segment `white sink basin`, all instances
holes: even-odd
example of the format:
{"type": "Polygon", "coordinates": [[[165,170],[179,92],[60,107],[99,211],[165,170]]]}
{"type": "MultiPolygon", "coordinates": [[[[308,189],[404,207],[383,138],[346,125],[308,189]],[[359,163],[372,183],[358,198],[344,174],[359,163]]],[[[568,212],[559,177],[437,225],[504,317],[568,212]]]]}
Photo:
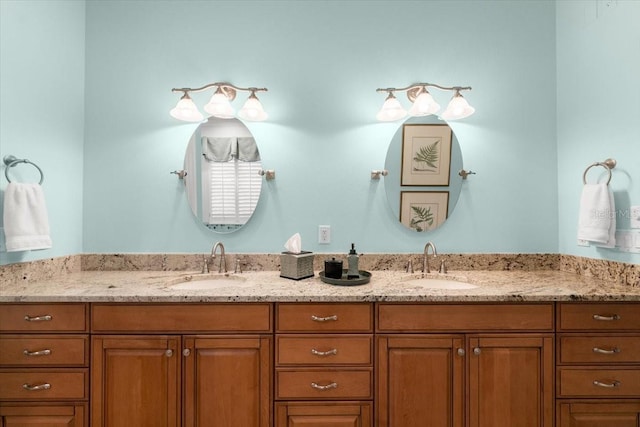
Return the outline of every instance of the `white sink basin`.
{"type": "Polygon", "coordinates": [[[218,275],[206,274],[201,275],[190,275],[176,280],[172,283],[168,285],[168,288],[175,290],[202,290],[223,288],[236,287],[244,287],[250,285],[244,277],[235,275],[226,275],[222,274],[218,275]]]}
{"type": "Polygon", "coordinates": [[[432,289],[455,290],[475,289],[479,286],[473,284],[453,279],[426,277],[425,278],[413,276],[403,280],[404,283],[411,286],[419,286],[425,288],[432,289]]]}

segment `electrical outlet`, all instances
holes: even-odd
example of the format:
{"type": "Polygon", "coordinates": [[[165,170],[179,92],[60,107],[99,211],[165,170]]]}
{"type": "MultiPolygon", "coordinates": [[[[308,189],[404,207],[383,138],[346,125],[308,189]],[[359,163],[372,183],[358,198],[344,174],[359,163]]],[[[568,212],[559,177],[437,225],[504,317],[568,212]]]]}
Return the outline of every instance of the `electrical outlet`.
{"type": "Polygon", "coordinates": [[[329,244],[331,240],[331,229],[330,225],[319,225],[318,228],[318,243],[321,244],[329,244]]]}

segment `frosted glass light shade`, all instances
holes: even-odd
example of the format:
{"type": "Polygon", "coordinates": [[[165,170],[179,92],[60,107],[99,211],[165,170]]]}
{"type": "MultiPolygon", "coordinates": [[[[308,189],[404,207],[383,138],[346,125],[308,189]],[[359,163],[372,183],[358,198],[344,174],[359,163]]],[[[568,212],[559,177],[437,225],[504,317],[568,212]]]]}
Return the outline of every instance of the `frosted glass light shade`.
{"type": "Polygon", "coordinates": [[[193,122],[200,122],[204,120],[204,118],[193,101],[189,96],[190,95],[185,94],[178,102],[175,108],[170,111],[170,115],[175,118],[182,121],[193,122]]]}
{"type": "Polygon", "coordinates": [[[268,118],[268,114],[264,110],[262,105],[253,92],[245,102],[242,108],[238,112],[238,116],[244,120],[253,121],[263,121],[268,118]]]}
{"type": "Polygon", "coordinates": [[[204,107],[204,110],[208,113],[216,117],[226,119],[233,118],[235,112],[228,99],[226,95],[219,89],[213,94],[213,95],[209,101],[204,107]]]}
{"type": "Polygon", "coordinates": [[[444,120],[453,120],[465,118],[471,115],[475,112],[475,109],[469,105],[465,98],[460,94],[456,93],[449,103],[446,109],[441,116],[444,120]]]}
{"type": "Polygon", "coordinates": [[[425,116],[433,114],[440,110],[440,106],[434,99],[428,91],[422,91],[416,98],[408,113],[411,116],[425,116]]]}
{"type": "Polygon", "coordinates": [[[392,93],[390,93],[383,105],[380,111],[377,113],[376,118],[380,121],[393,121],[398,120],[404,118],[407,114],[407,112],[402,106],[392,93]]]}

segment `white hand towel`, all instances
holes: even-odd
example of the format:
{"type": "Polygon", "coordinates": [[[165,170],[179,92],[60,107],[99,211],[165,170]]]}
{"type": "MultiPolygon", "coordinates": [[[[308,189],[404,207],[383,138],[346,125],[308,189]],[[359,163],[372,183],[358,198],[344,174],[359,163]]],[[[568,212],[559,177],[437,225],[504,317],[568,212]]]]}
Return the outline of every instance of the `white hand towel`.
{"type": "Polygon", "coordinates": [[[600,183],[598,184],[585,184],[581,196],[579,212],[578,239],[592,242],[607,247],[613,247],[615,244],[615,229],[616,225],[615,216],[615,208],[613,195],[607,184],[600,183]]]}
{"type": "Polygon", "coordinates": [[[46,206],[42,187],[38,184],[16,183],[9,183],[5,190],[3,219],[7,250],[9,252],[44,249],[52,247],[46,206]]]}

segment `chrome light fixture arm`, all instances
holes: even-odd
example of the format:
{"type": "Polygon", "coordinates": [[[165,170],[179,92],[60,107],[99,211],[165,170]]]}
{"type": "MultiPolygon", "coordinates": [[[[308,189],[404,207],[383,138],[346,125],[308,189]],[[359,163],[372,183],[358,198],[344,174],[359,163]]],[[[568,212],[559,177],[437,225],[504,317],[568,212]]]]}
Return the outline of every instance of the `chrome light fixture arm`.
{"type": "Polygon", "coordinates": [[[266,88],[251,87],[245,88],[236,86],[232,84],[225,82],[218,82],[214,83],[210,83],[201,87],[197,88],[172,88],[172,92],[181,92],[185,94],[190,93],[196,93],[201,92],[214,87],[221,90],[229,99],[231,102],[235,99],[237,91],[243,91],[255,93],[255,92],[268,91],[268,89],[266,88]]]}
{"type": "Polygon", "coordinates": [[[432,83],[417,83],[401,88],[379,88],[375,91],[380,92],[385,92],[389,93],[396,92],[407,92],[407,97],[412,103],[422,91],[426,91],[428,87],[434,87],[444,91],[454,91],[458,93],[464,90],[472,90],[472,87],[468,86],[455,86],[449,87],[436,84],[432,83]]]}

